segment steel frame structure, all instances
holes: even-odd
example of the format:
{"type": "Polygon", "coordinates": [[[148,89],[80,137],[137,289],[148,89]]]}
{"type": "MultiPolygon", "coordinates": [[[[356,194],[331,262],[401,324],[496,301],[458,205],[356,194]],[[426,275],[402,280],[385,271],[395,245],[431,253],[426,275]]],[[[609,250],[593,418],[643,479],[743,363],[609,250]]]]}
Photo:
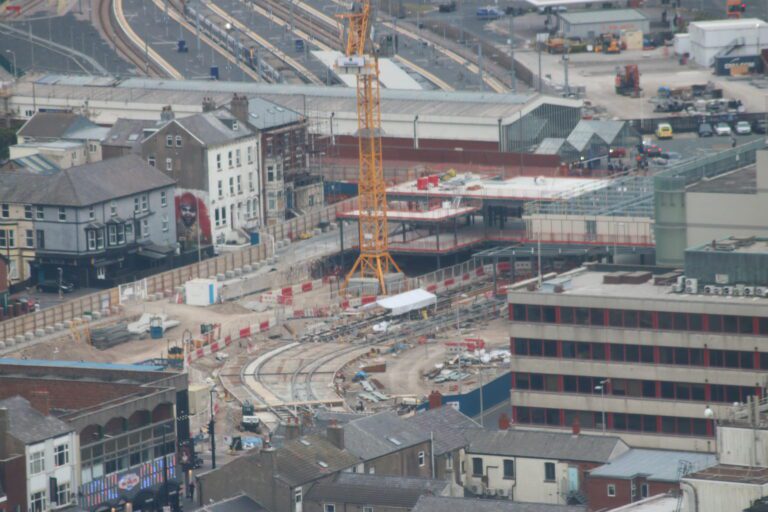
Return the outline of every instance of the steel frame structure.
{"type": "Polygon", "coordinates": [[[392,269],[401,272],[388,250],[388,234],[386,184],[383,173],[381,138],[381,110],[378,59],[369,36],[371,11],[370,0],[353,4],[353,11],[338,16],[347,21],[347,37],[345,49],[347,65],[355,70],[357,81],[357,103],[359,159],[359,213],[358,228],[360,253],[355,263],[345,279],[344,288],[348,286],[350,279],[359,272],[360,277],[373,277],[377,279],[382,293],[386,293],[385,275],[392,269]]]}

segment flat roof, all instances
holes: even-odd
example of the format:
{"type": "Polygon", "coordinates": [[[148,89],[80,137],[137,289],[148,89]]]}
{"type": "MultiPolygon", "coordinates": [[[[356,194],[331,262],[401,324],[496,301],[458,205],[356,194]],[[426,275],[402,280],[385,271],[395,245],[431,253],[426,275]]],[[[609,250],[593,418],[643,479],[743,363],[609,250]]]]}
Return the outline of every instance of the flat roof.
{"type": "MultiPolygon", "coordinates": [[[[382,87],[390,89],[423,90],[422,86],[404,70],[397,64],[390,59],[386,58],[382,58],[378,60],[379,66],[379,81],[382,87]]],[[[336,65],[339,58],[344,55],[339,51],[329,50],[313,50],[311,53],[325,66],[339,78],[348,87],[356,88],[357,84],[357,80],[356,75],[349,73],[339,73],[336,65]]]]}
{"type": "Polygon", "coordinates": [[[482,199],[535,200],[546,200],[565,199],[606,187],[611,180],[584,178],[542,177],[518,176],[508,179],[499,179],[495,177],[468,172],[458,174],[454,177],[441,182],[436,186],[430,186],[425,189],[419,189],[417,181],[405,182],[389,188],[387,192],[391,196],[419,196],[439,198],[451,198],[458,197],[482,199]]]}
{"type": "MultiPolygon", "coordinates": [[[[570,282],[562,292],[557,293],[558,296],[577,296],[600,297],[608,301],[612,298],[621,298],[628,299],[670,301],[691,303],[695,302],[726,305],[743,306],[751,305],[763,308],[768,305],[768,301],[764,298],[754,297],[695,294],[676,293],[671,290],[670,286],[658,285],[653,285],[653,279],[641,284],[605,284],[603,280],[605,276],[615,272],[609,272],[593,271],[586,267],[581,268],[558,276],[556,279],[569,278],[570,282]]],[[[545,291],[517,289],[509,292],[513,294],[553,294],[545,291]]],[[[730,314],[727,310],[722,314],[730,314]]]]}
{"type": "Polygon", "coordinates": [[[675,512],[677,508],[678,497],[670,494],[659,494],[645,499],[616,508],[611,509],[611,512],[675,512]]]}
{"type": "MultiPolygon", "coordinates": [[[[479,207],[467,206],[458,208],[448,207],[443,207],[434,209],[427,211],[409,211],[388,209],[387,214],[387,219],[391,221],[431,222],[438,222],[462,216],[479,210],[479,207]]],[[[359,218],[359,209],[337,214],[337,218],[359,218]]]]}
{"type": "Polygon", "coordinates": [[[717,193],[740,194],[756,194],[757,190],[757,169],[755,164],[750,165],[733,171],[708,180],[700,180],[686,188],[688,192],[699,193],[717,193]]]}
{"type": "Polygon", "coordinates": [[[724,19],[708,21],[697,21],[689,23],[689,27],[696,27],[703,30],[724,30],[745,29],[749,28],[754,29],[757,25],[764,29],[768,24],[764,21],[757,18],[742,18],[740,19],[724,19]]]}
{"type": "Polygon", "coordinates": [[[672,482],[678,482],[680,478],[678,473],[679,463],[684,460],[691,463],[694,470],[703,470],[718,463],[715,454],[679,451],[643,449],[631,449],[616,458],[590,472],[590,477],[629,479],[644,475],[648,480],[672,482]]]}
{"type": "Polygon", "coordinates": [[[768,238],[747,238],[729,237],[731,238],[718,240],[713,243],[709,243],[687,249],[687,251],[701,252],[728,253],[768,254],[768,238]]]}
{"type": "Polygon", "coordinates": [[[585,24],[615,22],[636,21],[645,21],[649,19],[640,12],[634,9],[607,9],[605,10],[595,10],[573,11],[558,13],[558,17],[571,24],[585,24]]]}
{"type": "Polygon", "coordinates": [[[35,366],[66,368],[76,368],[100,370],[131,371],[139,371],[156,372],[163,371],[165,367],[150,365],[128,364],[104,363],[77,361],[53,360],[31,359],[0,358],[0,366],[5,365],[11,365],[32,367],[35,366]]]}
{"type": "Polygon", "coordinates": [[[768,484],[768,468],[730,465],[724,464],[720,464],[686,476],[684,479],[693,479],[715,481],[732,482],[752,484],[768,484]]]}

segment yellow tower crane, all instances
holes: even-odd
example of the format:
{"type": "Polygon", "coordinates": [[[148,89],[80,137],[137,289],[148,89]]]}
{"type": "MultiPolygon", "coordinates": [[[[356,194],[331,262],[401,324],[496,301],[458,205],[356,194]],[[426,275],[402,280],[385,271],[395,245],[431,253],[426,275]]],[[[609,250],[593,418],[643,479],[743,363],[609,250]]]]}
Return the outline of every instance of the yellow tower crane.
{"type": "Polygon", "coordinates": [[[373,277],[377,279],[382,293],[386,293],[385,275],[392,269],[401,272],[388,250],[388,236],[386,186],[383,174],[381,140],[381,117],[378,57],[370,33],[371,6],[369,0],[354,3],[351,12],[338,15],[347,21],[347,36],[344,56],[339,59],[338,66],[342,72],[355,74],[357,78],[357,103],[359,158],[358,202],[359,220],[358,224],[360,255],[345,279],[344,288],[357,272],[362,277],[373,277]]]}

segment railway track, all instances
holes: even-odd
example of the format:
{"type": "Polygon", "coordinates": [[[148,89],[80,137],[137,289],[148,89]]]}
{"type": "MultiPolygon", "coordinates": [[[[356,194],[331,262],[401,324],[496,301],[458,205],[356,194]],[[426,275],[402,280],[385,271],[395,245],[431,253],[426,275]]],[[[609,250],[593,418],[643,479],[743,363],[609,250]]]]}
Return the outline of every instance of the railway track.
{"type": "Polygon", "coordinates": [[[114,8],[116,7],[115,0],[99,0],[97,8],[98,20],[106,38],[113,44],[115,51],[126,59],[139,70],[144,72],[148,76],[155,78],[168,78],[170,75],[159,65],[153,60],[148,58],[147,52],[141,50],[130,40],[117,23],[114,8]]]}

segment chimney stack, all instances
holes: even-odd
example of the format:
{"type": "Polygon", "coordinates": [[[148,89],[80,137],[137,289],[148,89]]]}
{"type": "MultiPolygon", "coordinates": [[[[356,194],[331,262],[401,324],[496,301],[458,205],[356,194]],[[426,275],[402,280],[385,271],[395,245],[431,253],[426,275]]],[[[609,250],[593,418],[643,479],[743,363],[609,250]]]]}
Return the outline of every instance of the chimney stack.
{"type": "Polygon", "coordinates": [[[300,426],[297,419],[293,418],[289,418],[287,423],[285,426],[285,437],[286,441],[297,439],[301,434],[300,430],[300,426]]]}
{"type": "Polygon", "coordinates": [[[230,110],[233,116],[241,122],[246,123],[248,122],[249,114],[249,102],[246,96],[235,93],[234,94],[230,104],[230,110]]]}
{"type": "Polygon", "coordinates": [[[510,424],[511,424],[510,420],[506,413],[502,413],[499,418],[498,421],[498,426],[499,430],[507,430],[510,428],[510,424]]]}
{"type": "Polygon", "coordinates": [[[331,421],[326,430],[326,436],[329,441],[335,446],[342,451],[345,447],[344,438],[344,432],[343,427],[337,424],[336,420],[331,420],[331,421]]]}
{"type": "Polygon", "coordinates": [[[45,416],[50,416],[50,398],[48,390],[33,390],[31,394],[29,401],[31,406],[45,416]]]}
{"type": "Polygon", "coordinates": [[[216,105],[212,98],[210,97],[205,97],[203,98],[202,107],[202,111],[205,112],[210,112],[216,110],[216,105]]]}
{"type": "Polygon", "coordinates": [[[573,436],[577,436],[580,434],[581,430],[580,421],[578,417],[576,417],[573,422],[572,425],[572,432],[573,436]]]}
{"type": "Polygon", "coordinates": [[[165,122],[172,121],[175,117],[175,115],[170,105],[169,105],[162,107],[160,119],[165,122]]]}
{"type": "Polygon", "coordinates": [[[428,397],[429,407],[430,410],[440,408],[442,405],[442,400],[443,396],[439,391],[433,390],[428,397]]]}

